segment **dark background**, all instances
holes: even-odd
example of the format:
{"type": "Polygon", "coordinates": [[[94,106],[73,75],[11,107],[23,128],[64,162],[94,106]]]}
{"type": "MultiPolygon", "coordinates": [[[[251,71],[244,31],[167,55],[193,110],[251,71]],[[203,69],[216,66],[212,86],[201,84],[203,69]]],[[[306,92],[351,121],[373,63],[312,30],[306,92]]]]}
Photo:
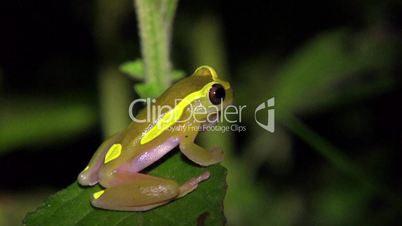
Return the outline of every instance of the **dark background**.
{"type": "MultiPolygon", "coordinates": [[[[172,37],[172,64],[188,74],[199,64],[210,64],[214,66],[215,62],[201,62],[209,53],[218,51],[222,63],[216,63],[218,71],[224,71],[235,88],[236,104],[255,106],[272,96],[276,97],[277,131],[273,135],[256,126],[252,113],[245,116],[246,133],[233,133],[235,140],[232,153],[248,184],[234,184],[232,193],[227,195],[226,214],[230,225],[341,225],[396,225],[402,216],[401,187],[402,98],[401,79],[401,2],[396,0],[380,1],[248,1],[244,2],[206,1],[184,1],[179,2],[172,37]],[[216,36],[217,44],[210,43],[202,44],[200,40],[209,40],[216,36]],[[207,53],[200,53],[198,45],[207,53]],[[310,132],[316,136],[309,138],[310,132]]],[[[108,131],[104,128],[105,116],[101,114],[105,92],[103,76],[108,67],[116,70],[122,62],[141,57],[135,16],[131,1],[120,2],[121,7],[101,8],[101,1],[49,1],[5,1],[0,8],[0,168],[2,175],[0,187],[0,225],[18,225],[26,211],[34,209],[44,197],[71,184],[108,131]],[[119,19],[110,19],[112,25],[104,25],[115,11],[119,19]]],[[[134,80],[120,73],[120,79],[128,86],[128,99],[136,98],[132,86],[134,80]]]]}

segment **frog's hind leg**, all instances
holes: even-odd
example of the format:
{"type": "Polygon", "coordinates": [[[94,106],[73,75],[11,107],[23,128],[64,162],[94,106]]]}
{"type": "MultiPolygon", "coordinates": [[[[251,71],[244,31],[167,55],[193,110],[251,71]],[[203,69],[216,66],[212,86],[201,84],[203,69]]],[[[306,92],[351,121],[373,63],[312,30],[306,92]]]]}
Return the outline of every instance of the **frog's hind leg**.
{"type": "Polygon", "coordinates": [[[91,159],[88,165],[79,175],[77,179],[80,184],[85,186],[89,185],[91,186],[97,183],[98,181],[98,171],[104,160],[106,153],[113,144],[119,141],[124,133],[122,132],[121,132],[114,135],[102,143],[96,151],[92,158],[91,159]]]}
{"type": "Polygon", "coordinates": [[[203,181],[208,179],[210,175],[209,171],[207,171],[197,177],[192,178],[180,186],[180,193],[178,197],[176,198],[178,198],[182,197],[191,192],[197,188],[199,183],[203,181]]]}
{"type": "Polygon", "coordinates": [[[93,194],[91,202],[93,206],[104,209],[127,211],[145,211],[167,203],[175,199],[182,197],[195,189],[201,181],[208,179],[209,175],[209,171],[199,176],[191,179],[180,186],[172,180],[144,174],[134,173],[126,173],[130,175],[122,175],[127,179],[131,179],[123,183],[121,178],[117,180],[122,183],[112,182],[113,186],[109,187],[104,190],[99,191],[93,194]]]}
{"type": "Polygon", "coordinates": [[[104,209],[130,211],[144,211],[166,203],[178,196],[180,191],[178,185],[175,181],[171,180],[138,173],[118,173],[112,180],[114,180],[107,183],[113,186],[108,187],[104,190],[102,190],[93,194],[91,202],[93,206],[104,209]]]}

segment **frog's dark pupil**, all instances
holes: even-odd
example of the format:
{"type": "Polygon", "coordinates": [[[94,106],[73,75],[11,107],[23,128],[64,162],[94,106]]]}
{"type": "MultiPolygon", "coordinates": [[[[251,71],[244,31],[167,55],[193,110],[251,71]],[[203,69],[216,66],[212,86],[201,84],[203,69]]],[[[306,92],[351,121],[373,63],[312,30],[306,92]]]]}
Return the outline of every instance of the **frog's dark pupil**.
{"type": "Polygon", "coordinates": [[[217,105],[221,103],[221,102],[225,97],[225,90],[222,86],[218,84],[213,84],[209,92],[209,97],[211,102],[215,105],[217,105]]]}

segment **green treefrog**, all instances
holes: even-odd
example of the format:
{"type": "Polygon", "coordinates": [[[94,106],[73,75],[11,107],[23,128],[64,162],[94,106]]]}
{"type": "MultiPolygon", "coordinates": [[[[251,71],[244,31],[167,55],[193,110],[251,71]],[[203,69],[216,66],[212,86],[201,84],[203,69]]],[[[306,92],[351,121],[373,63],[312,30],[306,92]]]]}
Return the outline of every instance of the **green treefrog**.
{"type": "Polygon", "coordinates": [[[95,207],[105,209],[127,211],[145,211],[167,203],[182,197],[196,189],[199,183],[208,179],[210,175],[208,171],[187,181],[180,185],[174,180],[148,175],[141,171],[161,158],[177,146],[186,157],[197,164],[203,166],[219,163],[223,160],[223,151],[218,148],[207,150],[193,142],[204,124],[217,123],[220,112],[232,103],[233,97],[232,89],[229,83],[220,79],[214,69],[208,66],[201,66],[190,76],[179,81],[170,87],[152,103],[152,108],[143,108],[136,117],[137,121],[133,121],[127,128],[103,142],[94,154],[88,165],[78,176],[78,182],[84,186],[91,186],[99,183],[104,189],[91,195],[91,204],[95,207]],[[146,120],[150,115],[150,110],[162,107],[159,113],[153,120],[146,120]]]}

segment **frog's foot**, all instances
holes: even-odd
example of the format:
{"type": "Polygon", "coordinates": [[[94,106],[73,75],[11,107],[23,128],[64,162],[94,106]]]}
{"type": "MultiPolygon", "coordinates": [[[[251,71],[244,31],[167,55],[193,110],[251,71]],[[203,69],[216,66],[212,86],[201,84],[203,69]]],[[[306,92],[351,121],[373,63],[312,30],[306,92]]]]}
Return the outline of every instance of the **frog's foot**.
{"type": "Polygon", "coordinates": [[[199,183],[203,181],[208,179],[210,175],[209,171],[204,172],[204,173],[197,177],[195,177],[189,180],[180,186],[180,193],[177,198],[183,197],[197,188],[199,183]]]}
{"type": "Polygon", "coordinates": [[[188,158],[192,161],[202,166],[207,166],[215,164],[223,161],[224,157],[224,154],[222,150],[218,148],[214,148],[210,150],[207,150],[200,146],[194,143],[194,141],[198,131],[188,131],[182,139],[181,139],[179,147],[182,153],[188,158]]]}
{"type": "Polygon", "coordinates": [[[177,183],[173,180],[156,177],[144,174],[135,173],[128,176],[132,179],[127,182],[121,183],[115,186],[109,187],[104,190],[99,191],[93,194],[91,202],[93,206],[104,209],[127,211],[145,211],[167,203],[173,200],[184,196],[197,188],[198,184],[209,178],[209,172],[206,172],[199,176],[191,179],[179,187],[177,183]]]}
{"type": "Polygon", "coordinates": [[[121,136],[125,133],[121,132],[114,135],[102,143],[97,150],[90,161],[88,165],[79,175],[77,179],[80,184],[84,186],[90,186],[95,185],[98,181],[98,172],[100,168],[104,161],[105,156],[110,147],[116,142],[118,142],[121,138],[121,136]]]}
{"type": "MultiPolygon", "coordinates": [[[[95,185],[98,181],[98,172],[103,162],[103,160],[105,156],[108,149],[106,149],[101,146],[96,152],[93,158],[90,162],[88,166],[79,174],[77,179],[79,183],[80,184],[84,186],[90,186],[95,185]]],[[[105,147],[108,148],[109,146],[105,147]]]]}
{"type": "Polygon", "coordinates": [[[210,150],[207,150],[189,140],[185,138],[180,144],[180,149],[183,154],[188,158],[194,162],[202,166],[207,166],[215,164],[223,161],[224,157],[224,154],[221,148],[214,148],[210,150]]]}

